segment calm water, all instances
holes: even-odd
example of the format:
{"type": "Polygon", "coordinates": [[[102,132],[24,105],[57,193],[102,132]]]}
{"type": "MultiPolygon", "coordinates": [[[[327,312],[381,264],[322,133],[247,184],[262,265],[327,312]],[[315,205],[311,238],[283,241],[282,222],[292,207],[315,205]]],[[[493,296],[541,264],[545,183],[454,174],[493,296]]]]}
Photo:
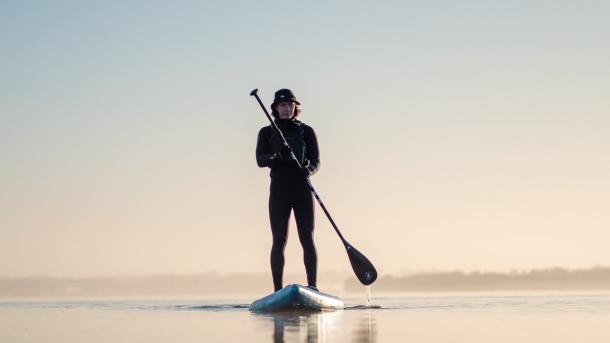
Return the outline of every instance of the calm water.
{"type": "Polygon", "coordinates": [[[321,342],[516,342],[610,342],[610,294],[566,295],[480,295],[470,294],[445,296],[417,295],[385,296],[371,299],[372,308],[365,307],[366,299],[346,299],[347,309],[340,311],[323,313],[262,315],[249,312],[246,306],[254,299],[146,301],[0,301],[0,342],[321,342]]]}

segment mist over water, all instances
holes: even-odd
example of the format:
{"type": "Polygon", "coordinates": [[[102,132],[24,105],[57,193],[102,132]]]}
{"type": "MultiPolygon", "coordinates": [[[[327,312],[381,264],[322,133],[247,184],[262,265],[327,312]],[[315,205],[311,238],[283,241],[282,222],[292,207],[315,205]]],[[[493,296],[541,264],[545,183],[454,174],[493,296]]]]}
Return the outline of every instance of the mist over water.
{"type": "MultiPolygon", "coordinates": [[[[12,298],[35,297],[44,298],[55,297],[135,297],[201,297],[205,298],[232,295],[258,295],[268,293],[272,288],[270,273],[248,274],[232,274],[204,273],[191,275],[157,275],[125,277],[69,278],[38,277],[12,278],[0,277],[0,298],[12,298]]],[[[406,275],[381,274],[373,286],[374,292],[434,292],[521,291],[549,291],[553,290],[572,291],[610,289],[610,268],[597,266],[589,269],[572,270],[561,268],[553,268],[505,273],[499,272],[469,272],[457,271],[418,273],[406,275]]],[[[334,294],[362,293],[371,291],[363,287],[354,276],[343,273],[321,272],[318,279],[321,289],[334,294]]],[[[305,282],[304,275],[286,274],[285,284],[305,282]]]]}

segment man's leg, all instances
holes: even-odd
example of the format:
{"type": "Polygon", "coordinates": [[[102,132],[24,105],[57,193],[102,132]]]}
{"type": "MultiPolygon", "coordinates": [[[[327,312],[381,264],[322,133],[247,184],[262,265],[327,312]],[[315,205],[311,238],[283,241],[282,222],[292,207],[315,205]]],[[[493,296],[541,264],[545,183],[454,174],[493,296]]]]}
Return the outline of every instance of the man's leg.
{"type": "Polygon", "coordinates": [[[270,221],[273,238],[273,243],[270,256],[270,260],[274,286],[275,291],[282,289],[284,262],[284,252],[287,241],[289,221],[291,208],[290,204],[281,192],[275,191],[272,189],[269,200],[269,211],[270,221]]]}
{"type": "Polygon", "coordinates": [[[317,285],[317,254],[313,238],[314,226],[314,200],[310,191],[307,189],[300,193],[301,195],[295,203],[294,208],[295,219],[297,224],[299,239],[303,249],[305,269],[306,269],[308,285],[316,287],[317,285]]]}

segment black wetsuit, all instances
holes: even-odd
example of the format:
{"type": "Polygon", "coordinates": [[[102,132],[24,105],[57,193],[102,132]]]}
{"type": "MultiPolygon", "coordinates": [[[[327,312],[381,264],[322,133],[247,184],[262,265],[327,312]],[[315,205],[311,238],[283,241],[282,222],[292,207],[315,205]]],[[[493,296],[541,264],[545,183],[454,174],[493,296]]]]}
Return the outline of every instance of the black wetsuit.
{"type": "MultiPolygon", "coordinates": [[[[314,221],[314,200],[302,172],[294,161],[281,158],[279,153],[283,142],[272,126],[268,125],[259,131],[256,150],[257,163],[259,167],[270,167],[271,185],[270,184],[269,212],[273,241],[271,253],[271,266],[275,290],[281,290],[284,264],[284,251],[287,240],[290,213],[293,208],[300,242],[303,248],[306,273],[309,286],[316,286],[317,272],[317,255],[313,239],[314,221]]],[[[311,176],[319,170],[319,152],[316,135],[311,127],[295,119],[276,119],[275,121],[301,164],[309,170],[311,176]]]]}

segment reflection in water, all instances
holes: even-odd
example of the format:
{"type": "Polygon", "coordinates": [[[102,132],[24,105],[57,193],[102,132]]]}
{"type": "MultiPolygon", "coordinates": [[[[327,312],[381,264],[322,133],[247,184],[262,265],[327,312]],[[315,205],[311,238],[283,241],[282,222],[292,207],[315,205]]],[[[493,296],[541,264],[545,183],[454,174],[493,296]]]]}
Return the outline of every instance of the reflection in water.
{"type": "Polygon", "coordinates": [[[358,322],[353,331],[353,342],[376,342],[377,334],[377,327],[376,322],[371,310],[367,310],[362,312],[362,316],[358,320],[358,322]]]}
{"type": "Polygon", "coordinates": [[[270,336],[273,342],[325,342],[346,341],[345,333],[350,331],[349,342],[376,342],[377,332],[375,318],[370,309],[366,311],[350,311],[348,316],[345,311],[305,313],[300,312],[264,314],[253,314],[261,319],[265,325],[273,323],[273,329],[270,336]]]}

